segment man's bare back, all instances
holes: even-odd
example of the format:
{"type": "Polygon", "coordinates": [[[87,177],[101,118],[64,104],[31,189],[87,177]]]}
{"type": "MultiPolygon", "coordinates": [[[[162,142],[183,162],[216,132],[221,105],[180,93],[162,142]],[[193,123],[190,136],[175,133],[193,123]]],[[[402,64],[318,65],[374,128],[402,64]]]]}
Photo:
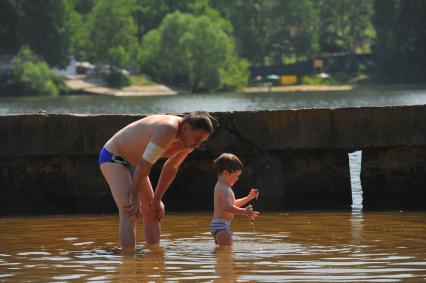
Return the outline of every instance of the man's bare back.
{"type": "Polygon", "coordinates": [[[182,120],[181,117],[169,115],[153,115],[141,119],[130,124],[119,131],[105,144],[105,148],[109,150],[110,152],[120,156],[127,160],[134,166],[136,166],[150,140],[152,139],[154,134],[161,132],[163,137],[157,139],[156,144],[165,146],[164,151],[161,157],[171,157],[182,151],[192,151],[192,149],[188,149],[177,136],[179,124],[182,120]]]}

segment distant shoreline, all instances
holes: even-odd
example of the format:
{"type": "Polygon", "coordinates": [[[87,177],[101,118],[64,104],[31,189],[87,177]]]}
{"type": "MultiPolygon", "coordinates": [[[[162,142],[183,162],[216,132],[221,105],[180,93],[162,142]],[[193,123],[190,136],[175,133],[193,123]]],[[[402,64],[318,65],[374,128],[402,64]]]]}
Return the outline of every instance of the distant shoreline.
{"type": "Polygon", "coordinates": [[[426,85],[422,84],[409,84],[405,85],[401,84],[395,85],[378,85],[370,84],[366,85],[346,84],[344,85],[301,85],[279,86],[273,86],[269,89],[270,88],[266,86],[258,87],[245,87],[243,90],[244,93],[265,93],[269,92],[274,93],[297,92],[322,92],[345,91],[350,91],[360,89],[387,90],[401,90],[405,89],[420,90],[426,90],[426,85]]]}
{"type": "Polygon", "coordinates": [[[119,89],[111,88],[101,83],[95,81],[89,80],[83,75],[77,75],[75,76],[69,76],[65,78],[66,85],[70,88],[72,93],[77,93],[101,95],[116,96],[143,96],[166,95],[175,95],[178,93],[165,85],[132,85],[119,89]]]}
{"type": "Polygon", "coordinates": [[[319,92],[342,91],[349,91],[355,88],[351,85],[341,85],[337,86],[329,85],[292,85],[290,86],[275,86],[267,87],[269,86],[255,87],[247,87],[243,89],[243,92],[248,93],[252,93],[279,92],[277,93],[284,92],[319,92]]]}
{"type": "MultiPolygon", "coordinates": [[[[135,84],[119,89],[111,88],[100,82],[92,80],[88,80],[84,75],[78,75],[74,76],[69,76],[65,78],[65,82],[71,90],[68,94],[72,94],[103,95],[120,97],[125,96],[153,96],[174,95],[187,93],[184,91],[175,90],[165,85],[160,84],[148,85],[141,85],[135,84]]],[[[275,93],[298,92],[326,92],[349,91],[366,88],[368,89],[383,90],[414,89],[426,89],[426,85],[376,85],[372,84],[367,85],[346,84],[342,85],[300,85],[278,86],[260,86],[244,87],[242,90],[243,93],[275,93]]]]}

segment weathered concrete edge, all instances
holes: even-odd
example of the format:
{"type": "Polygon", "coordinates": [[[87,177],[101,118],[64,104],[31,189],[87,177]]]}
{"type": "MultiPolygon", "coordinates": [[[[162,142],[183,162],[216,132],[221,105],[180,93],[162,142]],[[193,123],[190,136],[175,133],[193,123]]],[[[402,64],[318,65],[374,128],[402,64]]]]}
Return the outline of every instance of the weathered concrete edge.
{"type": "MultiPolygon", "coordinates": [[[[185,161],[175,181],[165,197],[169,209],[177,211],[211,209],[212,190],[216,179],[211,161],[222,151],[234,151],[245,163],[244,174],[237,187],[245,188],[255,185],[262,189],[262,201],[256,204],[261,210],[280,209],[350,209],[350,179],[347,153],[354,149],[363,149],[362,182],[367,209],[425,209],[426,181],[425,177],[426,147],[424,143],[424,106],[379,108],[371,107],[336,109],[311,109],[276,111],[222,112],[212,113],[218,119],[220,126],[210,140],[185,161]],[[195,201],[188,202],[188,195],[195,201]]],[[[0,118],[0,145],[9,146],[10,151],[0,155],[0,196],[3,201],[0,214],[9,214],[31,212],[48,212],[52,213],[109,211],[114,208],[110,193],[97,165],[97,152],[106,140],[119,128],[145,115],[40,115],[9,115],[0,118]]],[[[157,164],[152,173],[153,181],[158,177],[161,164],[157,164]]]]}
{"type": "MultiPolygon", "coordinates": [[[[215,144],[224,135],[228,138],[234,136],[240,142],[234,147],[244,147],[241,141],[261,151],[265,150],[280,150],[343,149],[351,150],[376,147],[401,146],[421,146],[426,145],[426,113],[426,105],[414,106],[362,107],[329,109],[268,110],[256,111],[213,112],[220,125],[216,132],[203,148],[207,150],[217,148],[215,144]]],[[[147,115],[116,115],[112,114],[80,115],[56,114],[24,114],[0,116],[0,156],[33,156],[97,154],[102,145],[116,131],[131,122],[141,118],[147,115]]]]}

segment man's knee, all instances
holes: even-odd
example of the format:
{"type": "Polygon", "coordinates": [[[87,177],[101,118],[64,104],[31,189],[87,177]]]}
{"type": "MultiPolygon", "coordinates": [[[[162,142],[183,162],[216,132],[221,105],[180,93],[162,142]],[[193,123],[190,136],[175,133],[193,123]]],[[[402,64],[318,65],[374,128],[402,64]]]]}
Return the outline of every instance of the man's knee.
{"type": "Polygon", "coordinates": [[[142,203],[141,208],[141,212],[144,219],[145,220],[150,220],[150,219],[154,220],[153,217],[153,215],[151,209],[150,204],[142,203]]]}
{"type": "Polygon", "coordinates": [[[134,216],[129,216],[124,210],[120,209],[119,210],[120,222],[129,224],[130,225],[135,225],[137,221],[137,218],[134,216]]]}

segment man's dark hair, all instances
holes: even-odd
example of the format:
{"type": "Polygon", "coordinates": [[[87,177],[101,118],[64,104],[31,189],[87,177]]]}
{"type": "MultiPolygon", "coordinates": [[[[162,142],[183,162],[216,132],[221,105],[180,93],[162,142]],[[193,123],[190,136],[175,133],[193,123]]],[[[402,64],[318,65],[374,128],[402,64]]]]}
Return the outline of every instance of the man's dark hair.
{"type": "Polygon", "coordinates": [[[242,162],[238,159],[238,157],[233,154],[229,153],[224,153],[214,160],[214,167],[217,174],[221,174],[222,172],[226,170],[231,173],[240,170],[242,170],[243,166],[242,162]]]}
{"type": "Polygon", "coordinates": [[[191,128],[195,130],[200,129],[204,130],[209,133],[209,134],[213,132],[213,127],[212,120],[214,120],[214,118],[207,112],[193,112],[184,116],[182,120],[182,124],[187,123],[191,126],[191,128]]]}

